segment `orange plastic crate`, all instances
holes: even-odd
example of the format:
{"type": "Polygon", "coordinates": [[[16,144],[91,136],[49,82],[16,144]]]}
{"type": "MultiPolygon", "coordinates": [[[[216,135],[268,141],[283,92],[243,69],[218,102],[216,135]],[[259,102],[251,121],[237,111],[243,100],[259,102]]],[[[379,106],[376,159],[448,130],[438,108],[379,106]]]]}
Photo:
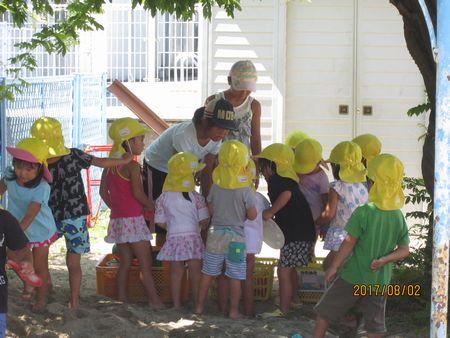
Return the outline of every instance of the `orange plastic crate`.
{"type": "MultiPolygon", "coordinates": [[[[119,264],[115,259],[113,254],[107,254],[99,262],[96,267],[96,278],[97,294],[117,299],[117,288],[116,277],[119,264]]],[[[162,267],[152,267],[152,274],[157,292],[163,302],[168,303],[172,301],[170,286],[170,275],[169,264],[164,262],[162,267]]],[[[143,285],[140,278],[140,267],[131,265],[128,277],[128,299],[132,302],[147,302],[147,296],[143,285]]],[[[187,301],[189,298],[189,285],[187,272],[185,272],[182,281],[182,288],[181,295],[182,301],[187,301]]]]}

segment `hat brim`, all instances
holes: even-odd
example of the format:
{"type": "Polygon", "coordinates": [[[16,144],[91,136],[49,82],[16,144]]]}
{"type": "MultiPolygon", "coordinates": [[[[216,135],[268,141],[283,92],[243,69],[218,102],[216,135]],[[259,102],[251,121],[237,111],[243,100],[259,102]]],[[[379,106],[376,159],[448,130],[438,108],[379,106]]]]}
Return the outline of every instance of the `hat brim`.
{"type": "Polygon", "coordinates": [[[57,146],[53,147],[49,146],[49,154],[50,154],[49,158],[51,158],[63,156],[70,154],[71,150],[63,145],[61,146],[57,146]]]}
{"type": "Polygon", "coordinates": [[[195,168],[194,172],[198,172],[204,169],[206,165],[205,163],[201,162],[199,162],[197,168],[195,168]]]}
{"type": "Polygon", "coordinates": [[[237,123],[233,120],[234,121],[215,119],[217,118],[210,118],[210,119],[214,126],[224,129],[233,131],[237,131],[238,130],[236,124],[237,123]]]}
{"type": "MultiPolygon", "coordinates": [[[[42,164],[35,156],[28,151],[23,149],[11,147],[6,147],[7,151],[11,154],[11,156],[20,160],[21,160],[32,163],[42,164]]],[[[46,181],[50,183],[52,182],[52,176],[50,172],[45,164],[43,164],[44,169],[43,170],[43,176],[46,181]]]]}
{"type": "Polygon", "coordinates": [[[283,233],[279,226],[271,219],[267,219],[269,220],[264,220],[263,225],[263,241],[269,246],[274,249],[280,249],[284,246],[285,242],[285,238],[283,233]]]}
{"type": "Polygon", "coordinates": [[[313,171],[317,165],[318,164],[309,163],[301,165],[297,163],[294,163],[293,167],[295,171],[299,174],[307,174],[313,171]]]}
{"type": "Polygon", "coordinates": [[[231,83],[231,88],[236,91],[239,91],[248,90],[252,92],[255,92],[256,90],[256,82],[250,81],[241,81],[239,85],[235,84],[232,78],[231,83]]]}

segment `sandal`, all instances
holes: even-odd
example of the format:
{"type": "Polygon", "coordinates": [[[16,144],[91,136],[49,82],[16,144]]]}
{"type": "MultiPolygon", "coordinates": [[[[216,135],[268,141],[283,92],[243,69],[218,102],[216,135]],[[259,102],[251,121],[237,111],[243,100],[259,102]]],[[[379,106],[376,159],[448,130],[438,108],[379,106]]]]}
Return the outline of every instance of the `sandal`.
{"type": "Polygon", "coordinates": [[[42,281],[40,277],[36,274],[34,272],[32,273],[24,273],[22,268],[19,264],[9,259],[7,261],[7,265],[11,267],[16,273],[19,277],[24,283],[34,287],[41,287],[42,285],[42,281]]]}
{"type": "Polygon", "coordinates": [[[267,312],[259,314],[256,317],[260,319],[278,318],[285,317],[285,314],[279,309],[274,310],[276,311],[271,312],[267,312]]]}

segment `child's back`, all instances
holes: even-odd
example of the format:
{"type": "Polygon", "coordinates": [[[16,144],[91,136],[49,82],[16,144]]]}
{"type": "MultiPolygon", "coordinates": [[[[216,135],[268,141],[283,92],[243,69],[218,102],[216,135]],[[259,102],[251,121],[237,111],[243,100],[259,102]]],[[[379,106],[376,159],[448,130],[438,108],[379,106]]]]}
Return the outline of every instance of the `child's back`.
{"type": "Polygon", "coordinates": [[[392,264],[388,263],[375,271],[370,268],[372,261],[388,254],[392,252],[397,245],[407,245],[409,241],[408,238],[408,229],[401,210],[381,210],[373,203],[368,203],[356,209],[352,216],[345,229],[351,235],[359,239],[353,249],[353,254],[346,262],[343,266],[340,274],[343,279],[351,283],[358,284],[371,284],[375,285],[388,284],[391,277],[392,264]]]}
{"type": "Polygon", "coordinates": [[[299,185],[300,190],[308,202],[309,206],[310,206],[313,218],[315,220],[319,217],[324,207],[324,201],[322,196],[328,194],[328,189],[329,183],[328,178],[325,172],[319,166],[318,171],[307,174],[301,175],[299,185]]]}

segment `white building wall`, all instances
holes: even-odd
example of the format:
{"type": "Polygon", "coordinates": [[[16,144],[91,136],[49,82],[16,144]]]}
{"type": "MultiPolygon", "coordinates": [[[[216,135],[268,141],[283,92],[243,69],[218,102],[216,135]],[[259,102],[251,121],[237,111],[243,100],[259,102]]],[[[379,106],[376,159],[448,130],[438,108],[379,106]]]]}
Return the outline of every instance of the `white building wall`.
{"type": "Polygon", "coordinates": [[[261,129],[263,146],[276,141],[280,141],[282,136],[279,132],[282,120],[282,110],[283,106],[282,93],[284,86],[284,26],[284,1],[270,0],[255,1],[249,0],[241,1],[242,11],[236,11],[234,19],[227,17],[226,12],[221,9],[215,8],[209,25],[208,62],[207,91],[206,96],[228,88],[227,78],[229,70],[234,62],[245,59],[251,60],[255,65],[258,72],[257,92],[253,94],[261,104],[262,108],[261,129]]]}

